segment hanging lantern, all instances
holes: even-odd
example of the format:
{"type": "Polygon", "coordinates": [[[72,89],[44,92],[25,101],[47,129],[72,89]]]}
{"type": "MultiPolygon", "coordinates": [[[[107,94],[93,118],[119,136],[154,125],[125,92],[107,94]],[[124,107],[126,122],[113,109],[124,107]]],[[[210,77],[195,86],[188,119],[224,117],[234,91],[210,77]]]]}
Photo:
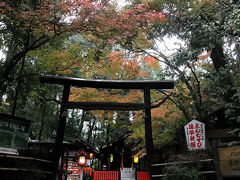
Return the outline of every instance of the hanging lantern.
{"type": "Polygon", "coordinates": [[[139,159],[138,156],[134,156],[134,163],[138,163],[139,159]]]}
{"type": "Polygon", "coordinates": [[[80,166],[85,166],[86,164],[86,157],[84,156],[79,156],[78,163],[80,166]]]}
{"type": "Polygon", "coordinates": [[[110,154],[110,162],[113,162],[113,154],[110,154]]]}
{"type": "Polygon", "coordinates": [[[90,153],[89,156],[91,160],[93,157],[93,153],[90,153]]]}
{"type": "Polygon", "coordinates": [[[89,158],[89,156],[86,152],[82,151],[79,151],[75,156],[77,160],[77,162],[79,166],[85,166],[87,162],[87,158],[89,158]]]}

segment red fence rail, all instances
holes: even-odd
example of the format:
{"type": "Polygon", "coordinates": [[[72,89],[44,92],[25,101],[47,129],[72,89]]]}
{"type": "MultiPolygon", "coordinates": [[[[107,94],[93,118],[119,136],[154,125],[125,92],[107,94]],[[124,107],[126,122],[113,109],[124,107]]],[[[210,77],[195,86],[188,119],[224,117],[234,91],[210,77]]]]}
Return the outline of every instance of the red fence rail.
{"type": "Polygon", "coordinates": [[[94,171],[94,180],[119,180],[119,171],[94,171]]]}
{"type": "MultiPolygon", "coordinates": [[[[119,180],[119,171],[94,171],[94,180],[119,180]]],[[[144,172],[139,171],[138,173],[137,171],[137,180],[149,180],[149,173],[144,171],[144,172]]]]}
{"type": "Polygon", "coordinates": [[[143,172],[139,171],[138,173],[137,171],[137,180],[149,180],[149,173],[147,172],[143,172]]]}

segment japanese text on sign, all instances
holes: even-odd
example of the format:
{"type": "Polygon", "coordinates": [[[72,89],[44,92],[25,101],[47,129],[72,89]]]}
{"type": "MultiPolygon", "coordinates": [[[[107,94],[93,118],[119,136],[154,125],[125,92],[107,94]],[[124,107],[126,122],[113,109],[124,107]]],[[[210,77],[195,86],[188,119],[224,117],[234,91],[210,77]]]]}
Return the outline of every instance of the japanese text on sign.
{"type": "MultiPolygon", "coordinates": [[[[26,148],[27,146],[28,141],[29,137],[29,133],[31,121],[29,121],[23,118],[15,117],[17,116],[12,116],[5,114],[0,113],[0,135],[1,139],[0,143],[0,147],[4,148],[17,149],[21,148],[26,148]]],[[[7,153],[10,154],[13,152],[7,151],[3,153],[7,153]]]]}
{"type": "Polygon", "coordinates": [[[186,138],[187,144],[189,150],[194,150],[205,149],[205,124],[200,122],[201,121],[193,120],[184,126],[186,138]]]}

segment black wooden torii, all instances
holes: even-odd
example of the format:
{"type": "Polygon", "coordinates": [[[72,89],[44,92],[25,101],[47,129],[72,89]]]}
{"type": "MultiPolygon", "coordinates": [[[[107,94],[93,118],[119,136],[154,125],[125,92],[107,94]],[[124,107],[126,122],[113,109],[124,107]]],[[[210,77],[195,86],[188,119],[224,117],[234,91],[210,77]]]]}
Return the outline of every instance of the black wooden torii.
{"type": "Polygon", "coordinates": [[[61,150],[63,146],[63,141],[67,115],[67,109],[75,109],[94,110],[98,109],[99,110],[145,110],[145,132],[146,150],[147,166],[150,173],[149,179],[151,179],[151,155],[153,151],[152,127],[151,118],[151,110],[150,89],[173,89],[174,85],[174,81],[172,80],[158,81],[160,80],[89,80],[85,79],[75,78],[56,76],[40,76],[40,82],[43,83],[58,84],[64,86],[61,104],[60,115],[57,130],[55,146],[54,151],[54,159],[56,171],[58,166],[58,162],[61,155],[61,150]],[[101,102],[69,102],[70,89],[72,86],[81,87],[97,88],[116,89],[140,89],[144,90],[144,103],[123,103],[101,102]]]}

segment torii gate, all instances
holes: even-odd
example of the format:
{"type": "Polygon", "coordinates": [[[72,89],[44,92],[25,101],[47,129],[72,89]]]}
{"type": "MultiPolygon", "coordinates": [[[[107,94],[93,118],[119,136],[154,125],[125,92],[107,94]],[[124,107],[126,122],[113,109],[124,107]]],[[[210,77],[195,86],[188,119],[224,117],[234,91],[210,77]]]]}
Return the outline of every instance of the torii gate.
{"type": "Polygon", "coordinates": [[[149,173],[149,179],[152,180],[151,169],[151,155],[153,151],[152,127],[151,116],[151,108],[150,89],[173,89],[174,85],[174,80],[167,80],[163,81],[157,80],[91,80],[76,78],[56,76],[40,76],[40,82],[43,83],[58,84],[64,86],[61,104],[60,115],[57,130],[55,146],[54,151],[54,158],[55,170],[57,171],[59,159],[61,155],[61,151],[63,146],[63,141],[66,123],[67,115],[67,109],[75,109],[75,108],[87,110],[141,110],[145,110],[145,133],[146,149],[146,153],[147,165],[149,173]],[[72,86],[81,87],[97,88],[116,89],[142,89],[144,92],[144,103],[124,103],[102,102],[69,102],[70,89],[72,86]]]}

